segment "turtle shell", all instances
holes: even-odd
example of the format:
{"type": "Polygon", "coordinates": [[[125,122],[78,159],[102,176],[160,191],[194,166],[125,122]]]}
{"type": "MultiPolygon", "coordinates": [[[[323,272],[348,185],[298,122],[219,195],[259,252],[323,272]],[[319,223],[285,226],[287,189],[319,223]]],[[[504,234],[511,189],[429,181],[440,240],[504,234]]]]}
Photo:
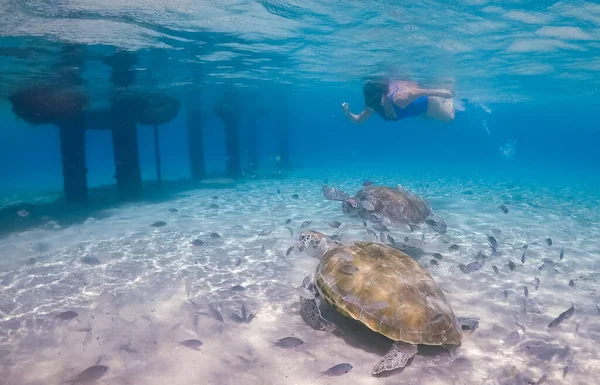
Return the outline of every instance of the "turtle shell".
{"type": "MultiPolygon", "coordinates": [[[[424,199],[398,185],[398,188],[392,188],[385,186],[368,186],[357,192],[354,198],[360,201],[368,201],[374,208],[374,212],[382,214],[385,218],[389,219],[391,223],[422,223],[428,216],[432,214],[432,209],[424,199]]],[[[364,209],[361,214],[363,216],[369,216],[369,211],[364,209]]]]}
{"type": "Polygon", "coordinates": [[[339,246],[327,250],[317,268],[315,282],[319,292],[325,300],[343,314],[359,321],[371,329],[395,341],[401,341],[412,344],[438,345],[445,344],[460,345],[462,330],[442,291],[431,277],[414,259],[398,250],[382,244],[369,242],[357,242],[351,246],[339,246]]]}

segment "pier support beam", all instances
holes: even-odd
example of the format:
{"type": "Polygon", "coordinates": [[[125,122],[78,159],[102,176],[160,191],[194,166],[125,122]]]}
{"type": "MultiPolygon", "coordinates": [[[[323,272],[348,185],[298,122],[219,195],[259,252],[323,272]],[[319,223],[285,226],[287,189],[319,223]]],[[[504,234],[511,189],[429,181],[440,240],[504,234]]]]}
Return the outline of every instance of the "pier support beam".
{"type": "Polygon", "coordinates": [[[80,112],[78,115],[66,121],[61,122],[59,126],[60,140],[60,149],[62,157],[62,162],[63,182],[65,197],[68,202],[85,202],[88,198],[87,173],[85,150],[85,129],[82,115],[80,112]]]}
{"type": "Polygon", "coordinates": [[[227,156],[226,169],[227,176],[231,178],[238,178],[242,176],[241,164],[240,141],[240,133],[239,126],[240,114],[238,109],[227,103],[232,100],[235,100],[235,96],[231,95],[227,95],[221,102],[214,106],[214,110],[216,114],[223,123],[225,132],[225,148],[227,156]]]}
{"type": "Polygon", "coordinates": [[[283,100],[277,113],[278,118],[276,126],[277,138],[278,153],[279,159],[278,157],[277,167],[281,169],[289,169],[291,166],[289,150],[289,113],[287,105],[283,100]]]}
{"type": "Polygon", "coordinates": [[[192,179],[198,180],[203,179],[206,175],[206,170],[204,148],[202,118],[200,107],[191,95],[188,100],[187,113],[186,120],[188,136],[188,145],[191,175],[192,179]]]}
{"type": "Polygon", "coordinates": [[[131,112],[136,110],[137,104],[133,98],[116,89],[132,85],[135,79],[134,65],[136,61],[136,55],[125,51],[115,53],[106,59],[104,63],[112,68],[110,81],[115,87],[111,100],[111,111],[112,137],[115,167],[115,177],[120,198],[124,200],[135,200],[141,198],[142,188],[142,182],[139,161],[139,147],[136,126],[136,115],[131,112]]]}

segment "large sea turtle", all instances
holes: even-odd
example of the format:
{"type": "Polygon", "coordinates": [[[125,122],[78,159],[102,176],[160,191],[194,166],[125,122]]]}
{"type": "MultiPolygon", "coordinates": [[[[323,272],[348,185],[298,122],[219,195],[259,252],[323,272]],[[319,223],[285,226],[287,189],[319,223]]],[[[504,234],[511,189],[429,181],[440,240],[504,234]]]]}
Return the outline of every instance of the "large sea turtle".
{"type": "Polygon", "coordinates": [[[370,242],[356,242],[351,245],[345,245],[315,231],[306,231],[299,234],[296,247],[312,256],[322,255],[315,273],[306,277],[302,285],[314,294],[314,298],[305,295],[300,297],[302,318],[316,330],[333,330],[336,326],[322,316],[320,306],[326,306],[322,299],[342,314],[358,321],[395,342],[390,350],[372,369],[372,375],[404,367],[410,358],[417,353],[417,345],[461,345],[462,329],[474,329],[478,324],[477,318],[457,318],[448,304],[442,291],[431,277],[414,259],[398,250],[383,244],[370,242]]]}
{"type": "Polygon", "coordinates": [[[395,188],[385,186],[369,185],[359,191],[352,197],[342,190],[323,185],[322,191],[325,198],[329,200],[342,201],[342,212],[352,215],[357,215],[366,220],[387,226],[396,227],[405,227],[412,224],[426,223],[439,233],[445,233],[447,227],[443,219],[434,214],[429,204],[421,197],[399,185],[395,188]]]}

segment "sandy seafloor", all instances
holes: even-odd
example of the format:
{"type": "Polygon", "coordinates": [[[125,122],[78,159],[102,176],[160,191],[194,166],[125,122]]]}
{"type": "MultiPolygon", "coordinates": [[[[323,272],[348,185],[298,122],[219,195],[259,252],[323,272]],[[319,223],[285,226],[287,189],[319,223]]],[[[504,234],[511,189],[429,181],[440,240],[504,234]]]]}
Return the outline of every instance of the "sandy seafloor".
{"type": "Polygon", "coordinates": [[[600,312],[596,306],[600,289],[600,201],[593,187],[566,182],[561,187],[523,184],[502,178],[374,171],[362,172],[300,172],[281,180],[242,181],[234,188],[184,190],[169,201],[131,203],[109,208],[81,223],[62,227],[59,221],[11,234],[0,240],[0,384],[5,385],[61,384],[98,361],[110,368],[99,384],[247,385],[368,384],[524,384],[546,375],[545,384],[592,384],[600,377],[600,312]],[[311,329],[300,317],[298,298],[290,285],[299,286],[304,276],[313,271],[319,261],[297,251],[285,253],[296,242],[284,224],[287,218],[296,237],[303,221],[313,220],[307,228],[334,234],[327,222],[334,220],[344,223],[338,232],[349,239],[372,239],[359,220],[345,217],[338,202],[325,201],[320,190],[324,183],[355,193],[365,179],[392,186],[400,183],[425,197],[448,224],[448,233],[441,237],[425,226],[409,234],[392,229],[390,233],[398,242],[409,236],[410,253],[420,260],[445,293],[456,315],[480,317],[480,327],[473,333],[466,333],[461,347],[451,355],[441,349],[422,349],[404,370],[376,378],[369,373],[390,343],[360,330],[341,337],[311,329]],[[481,250],[488,258],[492,254],[485,235],[494,235],[500,246],[481,271],[465,274],[456,265],[473,261],[481,250]],[[224,318],[224,323],[200,314],[187,300],[186,281],[196,304],[214,304],[224,318]],[[237,323],[229,316],[243,304],[258,315],[248,324],[237,323]],[[319,376],[325,369],[342,362],[352,363],[353,369],[342,377],[319,376]],[[300,337],[306,344],[294,349],[275,348],[271,342],[287,336],[300,337]],[[573,303],[576,315],[551,330],[547,325],[573,303]],[[205,344],[197,351],[178,345],[179,340],[198,338],[205,344]],[[70,309],[80,316],[64,322],[52,316],[70,309]],[[439,267],[428,265],[434,251],[444,255],[439,267]],[[102,264],[89,266],[80,260],[85,257],[96,257],[102,264]],[[522,245],[529,244],[524,265],[521,261],[522,245]],[[506,337],[513,331],[520,331],[520,341],[506,337]],[[168,225],[156,228],[150,224],[164,220],[168,225]],[[506,215],[497,207],[502,203],[510,209],[506,215]],[[457,252],[448,251],[452,243],[461,246],[457,252]],[[199,247],[190,243],[195,238],[205,242],[199,247]],[[517,265],[513,272],[507,266],[510,259],[517,265]],[[236,285],[244,286],[244,291],[229,290],[236,285]],[[273,230],[269,235],[258,236],[264,229],[273,230]],[[542,270],[538,270],[545,258],[551,258],[542,270]],[[559,260],[560,247],[564,248],[564,260],[559,260]],[[222,238],[212,239],[210,233],[217,232],[222,238]],[[523,285],[528,287],[529,297],[525,299],[523,285]],[[32,257],[37,259],[32,265],[25,263],[32,257]],[[541,281],[535,290],[534,277],[541,281]],[[500,269],[495,275],[492,264],[500,269]]]}

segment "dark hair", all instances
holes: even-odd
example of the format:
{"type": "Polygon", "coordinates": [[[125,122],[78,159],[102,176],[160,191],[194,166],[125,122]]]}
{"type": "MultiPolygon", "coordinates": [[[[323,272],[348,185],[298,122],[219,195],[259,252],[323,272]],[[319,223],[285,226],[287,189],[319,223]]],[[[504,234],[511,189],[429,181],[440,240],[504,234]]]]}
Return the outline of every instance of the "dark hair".
{"type": "Polygon", "coordinates": [[[366,106],[376,110],[380,109],[382,105],[380,105],[382,96],[387,93],[388,89],[388,81],[383,78],[371,78],[373,79],[366,80],[363,86],[363,94],[366,106]]]}

